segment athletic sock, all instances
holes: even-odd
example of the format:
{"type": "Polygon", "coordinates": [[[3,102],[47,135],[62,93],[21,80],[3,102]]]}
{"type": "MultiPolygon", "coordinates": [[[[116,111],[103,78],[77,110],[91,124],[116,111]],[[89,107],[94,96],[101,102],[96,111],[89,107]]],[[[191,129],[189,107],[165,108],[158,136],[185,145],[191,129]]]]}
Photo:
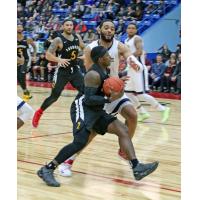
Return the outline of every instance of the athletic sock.
{"type": "Polygon", "coordinates": [[[136,167],[139,162],[138,159],[132,159],[134,160],[130,160],[129,162],[133,170],[135,167],[136,167]]]}

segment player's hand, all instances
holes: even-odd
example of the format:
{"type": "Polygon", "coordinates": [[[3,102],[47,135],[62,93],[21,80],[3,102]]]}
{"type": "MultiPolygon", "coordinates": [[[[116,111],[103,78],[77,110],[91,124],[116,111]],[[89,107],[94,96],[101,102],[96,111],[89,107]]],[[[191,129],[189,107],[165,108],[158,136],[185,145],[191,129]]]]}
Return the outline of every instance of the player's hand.
{"type": "Polygon", "coordinates": [[[112,102],[122,97],[124,93],[124,90],[120,91],[122,92],[118,92],[112,91],[109,98],[110,102],[112,102]]]}
{"type": "Polygon", "coordinates": [[[70,63],[70,59],[63,59],[59,58],[58,64],[62,65],[60,66],[66,68],[68,66],[69,66],[70,63]]]}

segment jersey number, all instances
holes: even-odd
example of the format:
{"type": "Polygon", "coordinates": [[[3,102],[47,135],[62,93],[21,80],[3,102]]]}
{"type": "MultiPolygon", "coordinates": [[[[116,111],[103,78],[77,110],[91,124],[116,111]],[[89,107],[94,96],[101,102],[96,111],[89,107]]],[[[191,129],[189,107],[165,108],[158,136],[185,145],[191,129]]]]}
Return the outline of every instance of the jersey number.
{"type": "Polygon", "coordinates": [[[23,52],[21,48],[18,49],[18,54],[21,55],[23,54],[23,52]]]}
{"type": "Polygon", "coordinates": [[[76,51],[72,51],[71,56],[71,60],[75,60],[77,58],[76,51]]]}

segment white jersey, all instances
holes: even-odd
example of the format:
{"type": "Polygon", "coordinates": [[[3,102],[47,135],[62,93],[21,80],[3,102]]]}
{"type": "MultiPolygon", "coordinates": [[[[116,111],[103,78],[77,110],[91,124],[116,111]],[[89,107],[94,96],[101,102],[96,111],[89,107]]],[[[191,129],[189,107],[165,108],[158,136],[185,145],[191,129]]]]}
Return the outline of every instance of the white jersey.
{"type": "MultiPolygon", "coordinates": [[[[145,58],[144,53],[143,53],[140,58],[140,70],[138,71],[136,71],[129,66],[128,67],[128,74],[126,75],[130,76],[130,78],[127,82],[125,87],[125,91],[127,92],[131,92],[141,94],[146,92],[149,91],[148,82],[148,71],[145,65],[145,58]]],[[[131,38],[132,39],[127,38],[125,41],[125,43],[130,49],[132,54],[135,53],[136,50],[135,41],[136,38],[140,38],[142,41],[142,39],[140,36],[136,35],[131,38]]],[[[142,43],[143,45],[143,40],[142,43]]]]}
{"type": "MultiPolygon", "coordinates": [[[[118,78],[119,66],[119,54],[118,47],[119,41],[114,38],[112,46],[108,49],[108,52],[112,59],[112,62],[110,66],[110,76],[117,76],[118,78]]],[[[108,113],[114,115],[118,114],[116,113],[121,113],[121,111],[124,107],[125,106],[129,104],[132,105],[131,101],[128,98],[125,94],[122,97],[110,103],[106,103],[104,107],[104,110],[108,113]]],[[[91,49],[92,49],[97,46],[99,46],[99,44],[98,40],[96,40],[94,41],[87,46],[91,49]]]]}
{"type": "MultiPolygon", "coordinates": [[[[119,54],[118,47],[119,41],[114,38],[113,37],[113,42],[112,46],[108,49],[108,52],[112,59],[112,60],[111,64],[109,68],[110,68],[110,76],[118,76],[119,68],[119,54]]],[[[99,46],[99,40],[96,40],[94,41],[87,46],[92,50],[94,47],[99,46]]]]}
{"type": "MultiPolygon", "coordinates": [[[[134,54],[136,50],[135,41],[135,39],[140,38],[142,40],[142,44],[144,47],[143,41],[141,37],[137,35],[133,36],[130,40],[128,37],[125,41],[125,44],[128,46],[131,51],[132,54],[134,54]]],[[[145,65],[145,58],[144,53],[143,53],[140,58],[143,65],[144,63],[145,65]]]]}

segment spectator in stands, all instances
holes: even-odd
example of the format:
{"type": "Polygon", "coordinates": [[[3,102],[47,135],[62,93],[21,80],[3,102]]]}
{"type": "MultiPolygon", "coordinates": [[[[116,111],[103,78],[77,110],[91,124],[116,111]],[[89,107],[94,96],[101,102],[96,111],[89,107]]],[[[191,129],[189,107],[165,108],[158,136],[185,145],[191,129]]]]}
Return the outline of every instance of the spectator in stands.
{"type": "Polygon", "coordinates": [[[34,67],[33,65],[33,70],[34,80],[41,81],[45,81],[45,69],[47,68],[47,64],[48,62],[45,57],[45,55],[43,52],[39,57],[38,61],[36,63],[34,67]]]}
{"type": "Polygon", "coordinates": [[[119,23],[117,27],[116,32],[115,32],[118,36],[119,37],[124,34],[125,31],[124,22],[121,18],[119,21],[119,23]]]}
{"type": "Polygon", "coordinates": [[[129,5],[129,7],[130,5],[132,9],[135,10],[136,6],[136,0],[132,0],[129,5]]]}
{"type": "Polygon", "coordinates": [[[146,4],[141,0],[136,0],[136,8],[138,6],[142,12],[142,14],[145,9],[146,5],[146,4]]]}
{"type": "Polygon", "coordinates": [[[171,92],[171,78],[173,73],[176,66],[176,59],[173,57],[171,57],[169,61],[169,65],[166,68],[164,72],[164,74],[161,79],[161,85],[160,92],[164,92],[169,93],[171,92]],[[164,90],[164,89],[166,85],[166,90],[164,90]]]}
{"type": "Polygon", "coordinates": [[[146,14],[151,14],[156,8],[156,7],[152,2],[150,3],[149,4],[146,8],[145,10],[146,14]]]}
{"type": "Polygon", "coordinates": [[[179,53],[178,58],[178,64],[177,64],[175,69],[172,75],[171,80],[175,85],[175,91],[176,89],[175,93],[177,94],[181,94],[181,53],[179,53]]]}
{"type": "Polygon", "coordinates": [[[124,7],[120,7],[119,13],[118,11],[116,18],[117,16],[117,19],[121,18],[126,15],[126,11],[124,7]]]}
{"type": "Polygon", "coordinates": [[[135,12],[134,11],[131,7],[132,6],[128,6],[126,13],[125,13],[127,21],[128,20],[134,20],[135,19],[134,16],[135,12]]]}
{"type": "Polygon", "coordinates": [[[80,18],[82,17],[85,9],[84,4],[83,6],[80,2],[76,2],[75,4],[75,8],[71,11],[73,11],[73,16],[74,16],[79,19],[80,18]]]}
{"type": "Polygon", "coordinates": [[[85,34],[83,38],[84,43],[88,43],[87,44],[92,42],[93,41],[97,39],[97,37],[93,30],[92,29],[88,29],[88,30],[85,34]]]}
{"type": "Polygon", "coordinates": [[[147,54],[148,53],[144,52],[145,60],[145,64],[147,68],[148,72],[150,72],[152,65],[152,64],[151,60],[147,58],[147,54]]]}
{"type": "Polygon", "coordinates": [[[165,61],[169,60],[171,53],[171,52],[168,47],[167,44],[165,44],[158,50],[161,50],[161,53],[159,54],[161,54],[163,58],[163,62],[167,62],[165,61]]]}
{"type": "Polygon", "coordinates": [[[153,64],[150,72],[149,78],[149,82],[151,85],[151,89],[156,89],[160,86],[160,82],[166,68],[166,66],[163,62],[163,60],[162,55],[158,54],[156,57],[156,63],[153,64]]]}
{"type": "Polygon", "coordinates": [[[177,44],[176,49],[176,53],[175,51],[177,58],[178,56],[181,52],[181,44],[177,44]]]}
{"type": "Polygon", "coordinates": [[[160,0],[160,2],[157,6],[157,14],[160,14],[158,15],[163,16],[165,13],[165,4],[164,0],[160,0]]]}
{"type": "Polygon", "coordinates": [[[83,37],[85,32],[87,31],[87,27],[84,22],[85,21],[80,20],[80,23],[75,26],[75,32],[81,35],[81,37],[83,37]]]}
{"type": "Polygon", "coordinates": [[[143,9],[142,11],[141,6],[136,5],[136,8],[134,14],[134,18],[139,21],[141,21],[143,17],[143,9]]]}

